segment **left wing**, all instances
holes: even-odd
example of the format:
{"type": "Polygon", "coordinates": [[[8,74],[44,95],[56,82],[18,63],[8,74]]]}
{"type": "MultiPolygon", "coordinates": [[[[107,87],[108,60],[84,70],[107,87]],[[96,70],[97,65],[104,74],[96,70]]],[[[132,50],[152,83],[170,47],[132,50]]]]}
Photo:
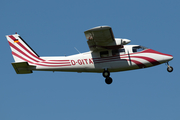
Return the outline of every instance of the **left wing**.
{"type": "Polygon", "coordinates": [[[106,47],[111,45],[115,45],[115,40],[112,30],[112,28],[108,26],[98,26],[100,27],[96,27],[88,30],[84,32],[87,40],[88,40],[87,42],[91,51],[101,50],[102,49],[106,49],[106,47]]]}

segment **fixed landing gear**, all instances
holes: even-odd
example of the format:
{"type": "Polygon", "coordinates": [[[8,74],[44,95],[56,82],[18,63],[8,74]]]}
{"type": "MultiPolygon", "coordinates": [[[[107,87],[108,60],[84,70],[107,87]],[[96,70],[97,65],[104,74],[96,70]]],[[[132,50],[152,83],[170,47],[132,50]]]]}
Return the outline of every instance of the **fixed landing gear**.
{"type": "Polygon", "coordinates": [[[173,71],[173,67],[172,66],[168,66],[167,69],[168,72],[172,72],[173,71]]]}
{"type": "Polygon", "coordinates": [[[106,84],[111,84],[113,80],[112,79],[112,78],[108,76],[110,76],[110,72],[108,70],[104,70],[103,75],[103,77],[107,78],[105,80],[106,84]]]}
{"type": "Polygon", "coordinates": [[[112,79],[111,77],[107,77],[105,80],[106,84],[111,84],[113,80],[112,79]]]}
{"type": "Polygon", "coordinates": [[[106,78],[110,76],[110,72],[108,70],[104,70],[103,74],[103,78],[104,77],[106,78]]]}
{"type": "Polygon", "coordinates": [[[173,67],[168,64],[168,61],[167,63],[167,70],[168,72],[172,72],[173,71],[173,67]]]}

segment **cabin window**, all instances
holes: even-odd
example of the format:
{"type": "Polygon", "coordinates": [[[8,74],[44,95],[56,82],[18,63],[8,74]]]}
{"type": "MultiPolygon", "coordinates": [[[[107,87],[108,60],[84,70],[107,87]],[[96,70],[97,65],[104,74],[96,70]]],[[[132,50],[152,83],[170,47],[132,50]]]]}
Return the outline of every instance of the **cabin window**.
{"type": "Polygon", "coordinates": [[[109,56],[109,52],[107,51],[103,51],[101,52],[100,53],[100,57],[108,57],[109,56]]]}
{"type": "Polygon", "coordinates": [[[135,48],[133,48],[133,52],[137,52],[137,49],[135,48]]]}
{"type": "Polygon", "coordinates": [[[135,46],[137,47],[133,47],[132,50],[134,52],[138,52],[142,51],[146,49],[148,49],[148,48],[141,46],[135,46]]]}
{"type": "Polygon", "coordinates": [[[115,56],[119,55],[121,53],[125,53],[125,49],[114,49],[116,50],[112,50],[112,55],[115,56]]]}
{"type": "Polygon", "coordinates": [[[114,56],[119,55],[119,50],[112,50],[112,55],[114,56]]]}

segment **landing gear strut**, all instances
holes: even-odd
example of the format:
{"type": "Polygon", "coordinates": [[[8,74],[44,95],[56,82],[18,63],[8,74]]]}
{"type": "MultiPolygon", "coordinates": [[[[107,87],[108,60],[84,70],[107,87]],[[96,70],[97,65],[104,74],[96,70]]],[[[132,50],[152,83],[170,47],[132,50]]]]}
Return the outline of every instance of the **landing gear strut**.
{"type": "Polygon", "coordinates": [[[106,84],[111,84],[113,80],[112,79],[112,78],[108,76],[110,76],[110,72],[108,70],[104,70],[103,75],[103,77],[107,78],[105,80],[106,84]]]}
{"type": "Polygon", "coordinates": [[[104,70],[103,74],[103,78],[104,77],[106,78],[110,76],[110,72],[108,70],[104,70]]]}
{"type": "Polygon", "coordinates": [[[167,70],[168,72],[172,72],[173,71],[173,67],[168,64],[168,61],[167,63],[167,70]]]}

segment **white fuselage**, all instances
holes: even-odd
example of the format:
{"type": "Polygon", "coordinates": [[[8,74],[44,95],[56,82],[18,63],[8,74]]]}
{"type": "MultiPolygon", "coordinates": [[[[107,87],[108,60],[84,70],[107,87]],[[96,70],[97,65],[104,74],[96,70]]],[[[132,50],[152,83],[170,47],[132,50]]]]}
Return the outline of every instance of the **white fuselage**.
{"type": "Polygon", "coordinates": [[[137,45],[124,45],[124,47],[122,51],[115,51],[111,50],[94,52],[87,52],[79,54],[69,56],[65,57],[39,57],[43,60],[37,63],[30,63],[30,65],[34,65],[37,67],[32,67],[31,70],[46,71],[60,71],[79,72],[103,72],[105,68],[106,70],[107,68],[110,72],[114,72],[130,70],[154,66],[169,61],[174,58],[171,55],[165,54],[155,51],[151,49],[146,49],[139,52],[135,50],[136,51],[133,51],[133,47],[137,47],[137,45]]]}

